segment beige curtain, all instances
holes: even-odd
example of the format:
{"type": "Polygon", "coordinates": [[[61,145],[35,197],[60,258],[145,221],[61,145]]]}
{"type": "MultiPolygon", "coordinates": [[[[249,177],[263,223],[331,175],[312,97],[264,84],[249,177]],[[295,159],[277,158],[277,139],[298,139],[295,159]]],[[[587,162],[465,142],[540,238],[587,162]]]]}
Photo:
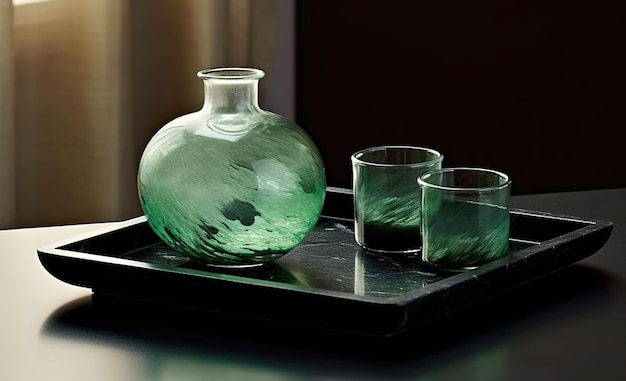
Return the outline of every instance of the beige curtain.
{"type": "Polygon", "coordinates": [[[136,189],[136,174],[139,158],[148,139],[167,121],[176,116],[197,110],[202,104],[202,83],[196,76],[197,70],[219,66],[252,66],[264,69],[268,75],[261,83],[261,97],[267,84],[271,81],[278,32],[276,0],[55,0],[11,3],[11,0],[0,0],[0,228],[120,220],[141,215],[136,189]]]}
{"type": "Polygon", "coordinates": [[[14,99],[13,83],[14,71],[12,40],[12,5],[10,0],[0,0],[0,227],[9,226],[16,222],[16,198],[15,193],[16,189],[15,162],[14,144],[15,140],[14,113],[13,111],[14,99]]]}

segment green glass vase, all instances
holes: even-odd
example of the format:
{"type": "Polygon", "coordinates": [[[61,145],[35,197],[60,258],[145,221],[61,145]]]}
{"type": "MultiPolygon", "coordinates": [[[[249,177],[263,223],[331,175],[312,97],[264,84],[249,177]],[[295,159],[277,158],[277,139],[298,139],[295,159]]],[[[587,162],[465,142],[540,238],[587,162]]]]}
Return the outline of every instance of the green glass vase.
{"type": "Polygon", "coordinates": [[[138,172],[138,192],[141,205],[150,226],[165,243],[189,258],[212,266],[232,268],[243,268],[260,265],[276,260],[297,246],[314,227],[320,215],[325,198],[326,182],[324,166],[319,152],[311,138],[297,124],[282,116],[261,109],[258,104],[258,84],[265,72],[252,68],[217,68],[198,72],[198,77],[204,81],[204,104],[200,110],[178,117],[164,125],[149,141],[140,160],[138,172]]]}

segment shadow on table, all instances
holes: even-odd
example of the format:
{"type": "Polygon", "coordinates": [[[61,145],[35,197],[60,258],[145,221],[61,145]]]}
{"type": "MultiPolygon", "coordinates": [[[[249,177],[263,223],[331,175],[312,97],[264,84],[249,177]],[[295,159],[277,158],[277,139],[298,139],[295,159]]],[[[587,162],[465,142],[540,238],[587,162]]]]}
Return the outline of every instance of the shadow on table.
{"type": "Polygon", "coordinates": [[[407,361],[427,357],[448,350],[477,350],[485,345],[501,342],[530,330],[536,324],[562,318],[576,311],[588,309],[608,302],[610,285],[613,281],[611,275],[590,267],[578,264],[558,271],[417,327],[406,333],[389,338],[365,337],[307,327],[300,327],[211,312],[171,308],[126,299],[95,294],[91,297],[80,299],[61,307],[49,317],[42,328],[42,334],[48,336],[97,341],[115,345],[141,345],[150,344],[205,351],[213,351],[265,356],[294,355],[299,351],[312,355],[352,358],[407,361]]]}

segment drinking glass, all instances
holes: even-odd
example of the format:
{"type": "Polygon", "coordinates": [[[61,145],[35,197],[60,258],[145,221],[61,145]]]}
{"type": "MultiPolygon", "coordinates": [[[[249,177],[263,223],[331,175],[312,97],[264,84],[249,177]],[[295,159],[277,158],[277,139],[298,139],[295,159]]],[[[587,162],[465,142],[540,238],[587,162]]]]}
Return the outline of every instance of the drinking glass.
{"type": "Polygon", "coordinates": [[[417,183],[417,178],[428,171],[441,168],[443,157],[441,153],[431,148],[412,146],[380,146],[363,149],[351,155],[353,178],[353,185],[355,217],[355,240],[362,247],[371,251],[389,253],[415,253],[421,249],[420,218],[420,188],[417,183]]]}
{"type": "Polygon", "coordinates": [[[420,176],[417,181],[421,189],[422,219],[422,260],[436,267],[451,271],[466,271],[507,255],[510,224],[509,211],[509,203],[511,183],[509,176],[499,171],[481,168],[458,167],[435,170],[420,176]]]}

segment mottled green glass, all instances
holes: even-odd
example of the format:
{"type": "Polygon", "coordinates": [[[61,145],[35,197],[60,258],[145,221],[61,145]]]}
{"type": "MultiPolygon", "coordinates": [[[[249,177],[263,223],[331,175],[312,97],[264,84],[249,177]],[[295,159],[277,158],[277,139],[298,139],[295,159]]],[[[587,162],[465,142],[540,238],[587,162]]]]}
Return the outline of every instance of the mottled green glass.
{"type": "Polygon", "coordinates": [[[201,71],[197,75],[204,81],[205,101],[201,110],[174,119],[161,128],[149,142],[142,155],[138,173],[138,189],[141,205],[151,228],[165,243],[189,257],[209,265],[234,268],[255,266],[278,259],[299,244],[315,225],[320,215],[324,201],[326,185],[324,166],[319,152],[310,137],[296,124],[284,117],[260,109],[257,103],[258,93],[258,81],[265,74],[257,69],[225,68],[201,71]]]}
{"type": "Polygon", "coordinates": [[[510,224],[509,211],[509,204],[511,181],[506,174],[493,170],[478,168],[447,168],[425,174],[417,180],[421,188],[422,212],[422,260],[441,269],[452,271],[466,271],[507,255],[510,224]]]}
{"type": "Polygon", "coordinates": [[[360,246],[370,251],[389,253],[413,253],[421,250],[420,220],[420,188],[417,183],[417,178],[425,172],[441,168],[443,155],[434,149],[414,146],[381,146],[362,149],[351,156],[354,195],[355,239],[360,246]]]}

